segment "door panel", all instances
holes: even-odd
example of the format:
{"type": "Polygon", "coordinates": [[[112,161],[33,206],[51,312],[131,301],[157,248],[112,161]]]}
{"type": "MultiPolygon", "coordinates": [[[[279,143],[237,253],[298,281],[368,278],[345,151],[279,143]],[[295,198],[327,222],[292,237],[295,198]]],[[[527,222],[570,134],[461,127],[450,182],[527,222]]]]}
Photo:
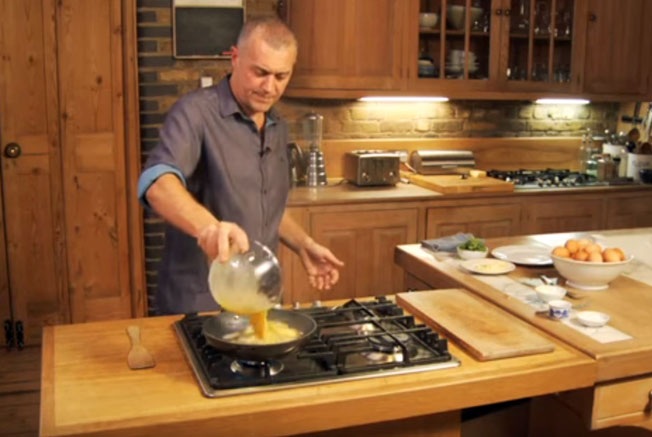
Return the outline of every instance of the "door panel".
{"type": "Polygon", "coordinates": [[[73,322],[114,318],[126,318],[131,316],[127,227],[117,223],[127,223],[124,144],[122,37],[119,31],[122,24],[122,2],[118,0],[59,0],[60,25],[58,29],[61,101],[61,110],[63,114],[62,140],[67,232],[69,273],[73,322]]]}
{"type": "Polygon", "coordinates": [[[585,91],[596,93],[644,94],[647,90],[647,72],[645,66],[650,53],[642,48],[647,47],[646,41],[642,41],[641,37],[652,15],[652,8],[647,0],[589,0],[589,18],[586,43],[585,80],[585,91]]]}
{"type": "MultiPolygon", "coordinates": [[[[6,293],[6,283],[11,294],[14,319],[22,321],[25,327],[26,343],[39,343],[41,325],[68,322],[68,305],[65,295],[65,267],[61,188],[59,134],[56,114],[58,107],[56,83],[54,0],[1,0],[0,5],[0,52],[3,56],[0,79],[0,135],[3,149],[9,143],[17,143],[21,149],[21,155],[12,159],[2,154],[2,184],[6,246],[8,274],[3,280],[2,293],[6,293]]],[[[6,318],[6,309],[1,316],[6,318]]]]}
{"type": "MultiPolygon", "coordinates": [[[[329,298],[348,298],[396,293],[404,290],[402,269],[394,264],[394,249],[396,245],[417,242],[417,209],[412,209],[387,211],[362,211],[327,213],[314,213],[311,218],[311,236],[329,249],[346,264],[340,271],[340,280],[333,289],[327,292],[329,298]]],[[[306,290],[296,301],[308,301],[321,298],[317,291],[306,290]]]]}

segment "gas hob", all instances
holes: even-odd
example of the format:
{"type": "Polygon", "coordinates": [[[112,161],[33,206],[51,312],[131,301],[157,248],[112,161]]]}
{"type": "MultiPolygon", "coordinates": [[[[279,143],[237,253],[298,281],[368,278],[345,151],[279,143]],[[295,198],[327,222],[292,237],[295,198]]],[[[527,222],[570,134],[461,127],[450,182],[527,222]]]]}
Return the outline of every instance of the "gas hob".
{"type": "Polygon", "coordinates": [[[223,353],[208,345],[202,331],[202,325],[209,315],[188,314],[174,325],[184,351],[204,395],[208,397],[217,397],[295,387],[330,383],[441,369],[459,366],[460,362],[449,353],[447,340],[442,338],[428,326],[416,323],[412,316],[404,314],[403,309],[383,296],[370,300],[352,300],[343,305],[334,307],[317,306],[295,309],[312,317],[317,323],[318,328],[309,341],[287,355],[273,361],[255,362],[240,360],[223,353]]]}
{"type": "Polygon", "coordinates": [[[626,185],[636,183],[630,178],[619,178],[609,181],[599,181],[595,176],[580,172],[563,169],[554,169],[528,170],[523,169],[519,170],[491,170],[487,172],[488,176],[514,183],[515,190],[530,190],[552,188],[570,188],[593,187],[616,185],[626,185]]]}

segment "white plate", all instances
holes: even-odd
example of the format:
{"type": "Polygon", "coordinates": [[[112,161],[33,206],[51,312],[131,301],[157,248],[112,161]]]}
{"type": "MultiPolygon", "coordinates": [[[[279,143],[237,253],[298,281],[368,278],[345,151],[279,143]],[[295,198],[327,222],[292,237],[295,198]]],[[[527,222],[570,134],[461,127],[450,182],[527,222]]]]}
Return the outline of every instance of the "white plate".
{"type": "Polygon", "coordinates": [[[473,259],[464,261],[460,263],[463,268],[473,273],[488,275],[498,275],[507,273],[512,271],[515,269],[515,265],[510,262],[496,259],[488,259],[473,259]]]}
{"type": "Polygon", "coordinates": [[[551,249],[548,247],[533,245],[511,245],[509,246],[503,246],[493,249],[491,253],[496,258],[512,262],[516,264],[530,266],[544,266],[553,264],[551,256],[550,255],[551,249]]]}

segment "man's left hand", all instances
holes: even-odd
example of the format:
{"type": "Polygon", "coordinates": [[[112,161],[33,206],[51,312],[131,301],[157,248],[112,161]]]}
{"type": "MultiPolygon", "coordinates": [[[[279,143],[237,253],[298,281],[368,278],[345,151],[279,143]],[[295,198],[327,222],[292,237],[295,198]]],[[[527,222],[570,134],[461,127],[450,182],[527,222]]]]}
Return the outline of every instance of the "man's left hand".
{"type": "Polygon", "coordinates": [[[338,268],[343,267],[344,263],[335,257],[335,255],[327,248],[309,239],[307,243],[299,250],[300,257],[308,275],[309,281],[311,285],[319,290],[327,290],[337,283],[339,276],[338,268]]]}

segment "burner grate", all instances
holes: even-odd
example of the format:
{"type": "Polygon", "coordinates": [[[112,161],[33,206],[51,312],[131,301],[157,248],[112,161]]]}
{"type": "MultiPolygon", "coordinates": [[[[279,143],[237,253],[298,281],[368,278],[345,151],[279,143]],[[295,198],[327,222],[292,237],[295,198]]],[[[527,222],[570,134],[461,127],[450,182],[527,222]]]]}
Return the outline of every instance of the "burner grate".
{"type": "Polygon", "coordinates": [[[208,344],[202,333],[202,325],[207,316],[188,314],[174,325],[194,371],[206,396],[218,396],[234,393],[272,389],[289,385],[294,386],[390,374],[457,366],[460,362],[450,355],[447,342],[426,325],[417,324],[412,316],[404,314],[403,309],[383,296],[369,301],[352,300],[341,306],[296,309],[313,317],[317,323],[318,328],[312,338],[304,345],[289,354],[269,363],[252,363],[242,362],[217,350],[208,344]]]}

